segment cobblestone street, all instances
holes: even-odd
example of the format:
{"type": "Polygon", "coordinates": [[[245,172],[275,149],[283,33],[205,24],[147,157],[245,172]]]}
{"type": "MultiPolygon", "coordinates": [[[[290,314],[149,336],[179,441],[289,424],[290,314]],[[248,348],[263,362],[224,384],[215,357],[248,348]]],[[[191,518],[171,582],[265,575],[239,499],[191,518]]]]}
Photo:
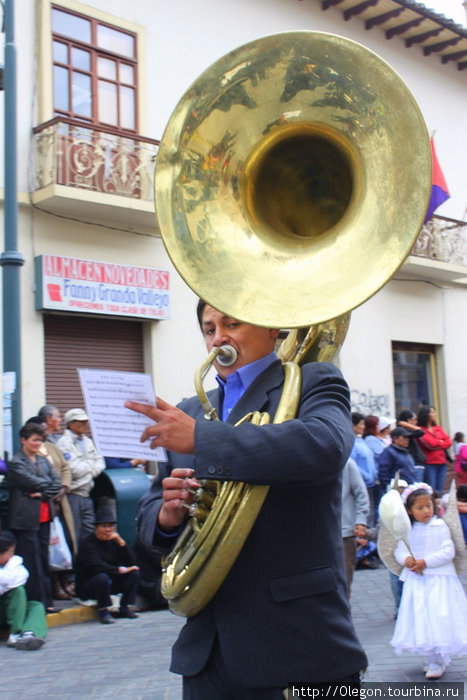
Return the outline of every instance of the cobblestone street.
{"type": "MultiPolygon", "coordinates": [[[[168,671],[170,648],[184,620],[166,611],[144,612],[138,620],[118,620],[115,625],[105,626],[92,621],[50,629],[47,644],[37,652],[22,652],[6,647],[4,641],[0,645],[1,700],[59,697],[63,700],[85,698],[125,697],[131,700],[179,700],[181,696],[181,680],[168,671]]],[[[352,612],[357,632],[369,658],[367,681],[425,681],[419,657],[409,654],[396,657],[389,644],[394,626],[394,611],[387,570],[356,571],[353,588],[352,612]]],[[[456,659],[449,666],[442,681],[467,681],[467,665],[465,659],[456,659]]]]}

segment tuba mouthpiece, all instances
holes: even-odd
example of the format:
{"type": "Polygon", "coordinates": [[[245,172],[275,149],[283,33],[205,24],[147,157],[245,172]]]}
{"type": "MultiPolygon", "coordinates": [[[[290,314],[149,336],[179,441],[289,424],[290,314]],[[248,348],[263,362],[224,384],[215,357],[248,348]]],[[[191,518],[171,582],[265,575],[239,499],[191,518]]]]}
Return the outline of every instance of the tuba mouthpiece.
{"type": "Polygon", "coordinates": [[[224,345],[219,348],[219,352],[216,359],[219,364],[225,367],[230,366],[234,364],[237,358],[237,352],[232,346],[228,345],[224,345]]]}

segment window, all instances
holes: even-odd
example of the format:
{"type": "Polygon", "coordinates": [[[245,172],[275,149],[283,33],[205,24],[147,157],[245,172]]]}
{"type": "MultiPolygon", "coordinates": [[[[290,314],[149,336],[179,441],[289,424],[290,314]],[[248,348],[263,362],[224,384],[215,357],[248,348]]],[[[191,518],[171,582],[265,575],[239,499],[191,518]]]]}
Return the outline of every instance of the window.
{"type": "Polygon", "coordinates": [[[401,343],[393,343],[393,366],[395,393],[396,415],[403,409],[409,409],[415,412],[423,405],[432,405],[438,410],[438,395],[436,371],[436,359],[434,346],[429,345],[401,343]]]}
{"type": "Polygon", "coordinates": [[[136,35],[94,19],[78,15],[57,7],[52,7],[53,57],[54,113],[58,116],[76,119],[91,125],[97,124],[111,127],[119,131],[137,131],[136,101],[137,68],[136,55],[136,35]]]}

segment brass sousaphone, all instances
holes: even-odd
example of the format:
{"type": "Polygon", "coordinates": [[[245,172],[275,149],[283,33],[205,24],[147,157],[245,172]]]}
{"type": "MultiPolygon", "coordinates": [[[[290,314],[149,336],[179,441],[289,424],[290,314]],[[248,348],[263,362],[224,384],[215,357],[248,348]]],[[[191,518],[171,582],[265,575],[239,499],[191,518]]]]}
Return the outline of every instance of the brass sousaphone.
{"type": "MultiPolygon", "coordinates": [[[[302,31],[265,37],[238,48],[209,67],[185,93],[170,118],[159,149],[155,180],[155,198],[157,219],[164,243],[176,269],[194,292],[216,308],[240,320],[265,327],[302,329],[311,326],[310,331],[296,330],[284,353],[286,384],[274,422],[294,418],[300,392],[299,362],[332,358],[345,336],[350,310],[365,302],[389,280],[408,256],[423,223],[431,189],[431,153],[424,119],[408,88],[388,64],[360,44],[335,35],[302,31]]],[[[267,495],[267,487],[215,481],[204,484],[186,527],[165,565],[161,590],[175,613],[194,616],[218,590],[241,548],[267,495]]],[[[198,373],[197,390],[206,412],[210,414],[201,380],[214,358],[210,356],[198,373]]],[[[257,423],[267,420],[264,416],[252,416],[257,423]]]]}

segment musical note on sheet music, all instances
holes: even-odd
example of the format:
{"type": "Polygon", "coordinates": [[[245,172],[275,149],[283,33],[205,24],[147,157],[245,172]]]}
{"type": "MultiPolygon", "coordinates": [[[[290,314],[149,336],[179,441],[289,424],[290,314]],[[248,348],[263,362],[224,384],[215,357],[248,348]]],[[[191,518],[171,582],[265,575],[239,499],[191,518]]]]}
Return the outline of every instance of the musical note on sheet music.
{"type": "Polygon", "coordinates": [[[94,442],[98,453],[106,457],[135,458],[162,461],[166,461],[167,457],[163,448],[150,449],[149,442],[141,443],[139,439],[144,429],[154,423],[149,418],[125,408],[124,401],[129,400],[155,405],[155,394],[150,376],[142,373],[92,369],[78,369],[78,372],[94,442]]]}

